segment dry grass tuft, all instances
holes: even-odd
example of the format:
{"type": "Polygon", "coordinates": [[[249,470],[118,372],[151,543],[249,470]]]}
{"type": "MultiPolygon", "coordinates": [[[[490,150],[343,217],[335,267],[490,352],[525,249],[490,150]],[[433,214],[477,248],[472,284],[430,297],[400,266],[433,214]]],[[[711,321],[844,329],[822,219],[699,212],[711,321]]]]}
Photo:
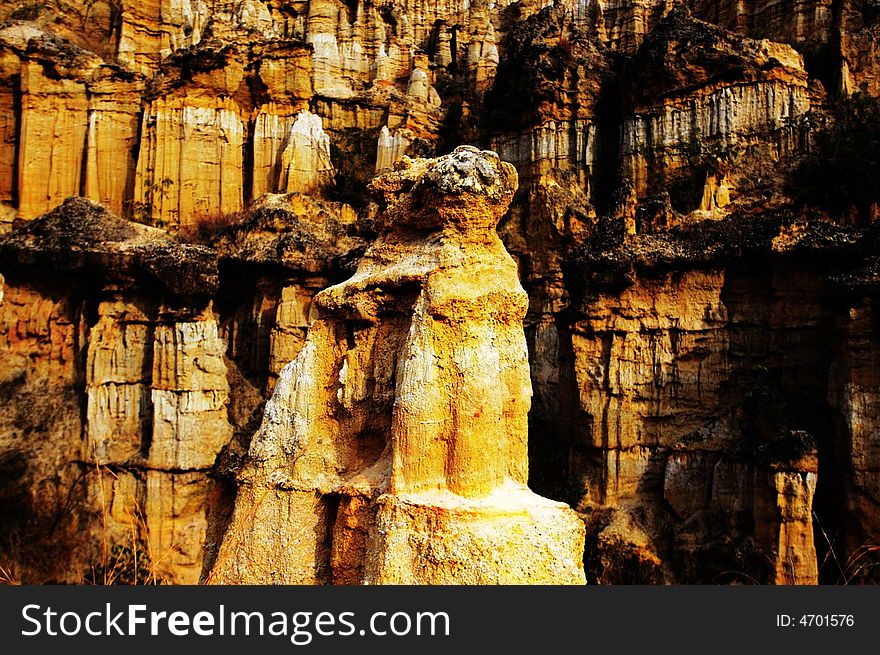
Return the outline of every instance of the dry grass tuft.
{"type": "Polygon", "coordinates": [[[240,223],[245,217],[243,211],[229,214],[219,214],[196,216],[189,222],[185,224],[181,224],[178,230],[178,236],[181,240],[191,243],[205,245],[210,245],[218,234],[233,225],[240,223]]]}
{"type": "Polygon", "coordinates": [[[100,488],[101,512],[101,552],[99,561],[88,566],[81,582],[87,585],[159,585],[166,582],[159,572],[159,565],[174,549],[157,558],[152,551],[149,530],[145,515],[137,498],[133,496],[129,499],[134,509],[128,516],[129,540],[125,543],[110,544],[109,520],[110,514],[106,500],[108,496],[104,484],[104,473],[116,478],[117,474],[107,467],[96,466],[100,488]]]}

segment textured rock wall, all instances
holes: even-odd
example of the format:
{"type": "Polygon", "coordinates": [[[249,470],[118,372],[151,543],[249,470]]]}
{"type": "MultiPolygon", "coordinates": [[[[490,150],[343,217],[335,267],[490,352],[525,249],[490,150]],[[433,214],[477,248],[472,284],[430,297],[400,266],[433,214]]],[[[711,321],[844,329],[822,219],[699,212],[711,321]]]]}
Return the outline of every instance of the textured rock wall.
{"type": "Polygon", "coordinates": [[[5,167],[1,173],[7,210],[12,217],[33,218],[53,208],[69,196],[83,195],[96,199],[120,213],[133,192],[134,152],[138,138],[137,123],[145,84],[139,77],[104,64],[95,55],[28,26],[12,25],[2,30],[4,64],[9,86],[4,88],[4,142],[8,158],[4,158],[5,167]]]}
{"type": "Polygon", "coordinates": [[[0,425],[0,454],[4,499],[9,500],[8,536],[0,557],[14,565],[18,578],[29,582],[198,582],[206,560],[216,555],[216,524],[226,508],[224,476],[234,475],[280,370],[298,355],[313,317],[312,298],[329,280],[305,269],[333,270],[330,262],[361,242],[339,233],[334,241],[323,232],[351,224],[353,210],[345,205],[326,205],[296,194],[276,197],[239,234],[231,233],[223,249],[244,268],[224,277],[227,285],[243,284],[244,293],[218,294],[219,309],[208,299],[218,291],[216,251],[172,242],[162,231],[119,220],[97,205],[73,199],[4,242],[0,359],[8,376],[1,382],[7,409],[0,425]],[[264,260],[290,250],[272,242],[281,226],[294,226],[302,215],[301,237],[320,248],[300,261],[264,260]],[[57,275],[66,275],[69,284],[59,290],[57,275]]]}
{"type": "Polygon", "coordinates": [[[4,214],[2,218],[6,223],[8,213],[14,213],[12,206],[17,201],[17,158],[18,122],[20,97],[16,90],[19,86],[20,64],[18,57],[4,50],[0,59],[0,107],[0,157],[0,203],[3,203],[4,214]]]}
{"type": "Polygon", "coordinates": [[[834,26],[834,9],[832,0],[796,0],[745,2],[727,2],[716,0],[695,0],[689,3],[695,15],[703,19],[735,32],[747,34],[755,38],[766,38],[794,45],[803,45],[810,42],[827,43],[832,37],[834,26]]]}
{"type": "Polygon", "coordinates": [[[33,217],[48,211],[68,196],[79,195],[82,182],[83,145],[85,141],[88,122],[88,102],[85,85],[72,80],[52,80],[45,75],[41,64],[27,61],[21,68],[22,106],[18,169],[19,173],[18,190],[19,208],[23,215],[33,217]]]}
{"type": "MultiPolygon", "coordinates": [[[[591,298],[581,310],[585,315],[572,326],[571,344],[579,404],[579,427],[572,436],[583,476],[582,506],[635,515],[615,518],[606,530],[620,539],[641,525],[640,558],[649,561],[654,557],[672,564],[676,577],[711,582],[714,575],[746,570],[740,558],[766,559],[770,567],[765,580],[783,583],[815,583],[817,572],[811,511],[817,476],[815,432],[809,438],[790,427],[765,425],[768,418],[750,405],[766,369],[786,379],[781,386],[816,402],[822,390],[822,363],[812,359],[812,347],[822,339],[817,332],[821,317],[813,283],[799,275],[772,274],[769,280],[742,278],[739,271],[707,270],[640,278],[625,291],[591,298]],[[722,529],[719,541],[731,543],[730,561],[704,562],[705,534],[722,529]],[[689,554],[702,565],[689,571],[683,563],[689,554]],[[761,298],[761,285],[768,283],[774,291],[761,298]],[[654,508],[645,510],[653,497],[654,508]]],[[[801,427],[813,427],[801,416],[801,427]]]]}
{"type": "MultiPolygon", "coordinates": [[[[873,286],[836,297],[830,271],[866,256],[861,224],[838,234],[831,225],[858,219],[813,212],[791,204],[788,173],[809,152],[834,92],[877,94],[877,13],[870,1],[748,2],[640,0],[561,2],[280,2],[272,0],[121,3],[61,1],[46,3],[9,2],[0,12],[0,222],[6,231],[18,219],[34,219],[72,195],[87,196],[124,216],[213,242],[201,255],[219,261],[222,283],[187,280],[190,251],[165,243],[156,259],[143,254],[160,232],[78,241],[86,256],[52,245],[50,260],[37,252],[43,223],[0,244],[8,333],[25,335],[3,351],[10,363],[9,389],[24,390],[3,417],[3,473],[18,535],[30,523],[57,527],[57,567],[23,563],[31,579],[73,581],[106,556],[94,544],[131,545],[133,516],[140,546],[165,554],[163,577],[191,581],[212,568],[222,541],[224,576],[252,575],[229,564],[246,526],[227,532],[238,476],[273,390],[275,412],[297,386],[286,366],[298,357],[322,305],[318,291],[346,279],[381,225],[380,209],[365,187],[374,174],[412,165],[403,157],[448,152],[461,142],[490,147],[519,170],[520,189],[497,227],[528,295],[525,328],[534,397],[530,417],[530,482],[541,494],[576,505],[587,525],[586,574],[593,581],[795,581],[873,579],[877,497],[872,450],[873,286]],[[775,244],[791,237],[801,232],[819,253],[807,266],[781,260],[775,244]],[[53,408],[42,421],[30,407],[45,385],[53,408]],[[67,523],[55,521],[66,498],[77,498],[67,523]],[[48,439],[24,447],[21,426],[48,439]],[[79,282],[59,291],[57,277],[73,272],[79,282]],[[164,272],[174,291],[140,268],[164,272]],[[22,328],[19,320],[33,310],[41,316],[22,328]],[[27,369],[23,352],[39,352],[27,369]]],[[[434,559],[438,582],[452,574],[443,565],[478,547],[488,523],[451,521],[448,542],[433,544],[419,526],[434,514],[393,494],[379,503],[375,478],[392,479],[367,467],[369,481],[345,487],[306,475],[293,490],[244,474],[240,501],[262,506],[271,525],[298,521],[291,551],[271,543],[263,558],[297,556],[286,577],[306,581],[413,580],[406,564],[419,554],[434,559]],[[408,523],[414,541],[372,539],[367,527],[408,523]],[[319,549],[313,534],[330,535],[319,549]]],[[[381,458],[393,423],[387,367],[376,365],[374,378],[340,383],[343,394],[324,399],[350,418],[345,465],[353,472],[381,458]],[[367,397],[384,409],[368,416],[367,397]]],[[[328,381],[386,355],[405,351],[400,330],[418,315],[414,299],[381,329],[355,322],[350,340],[344,329],[350,309],[326,308],[315,336],[336,366],[328,381]]],[[[60,214],[66,222],[82,209],[76,203],[60,214]]],[[[410,290],[394,290],[396,301],[407,305],[410,290]]],[[[503,486],[518,503],[533,498],[503,486]]]]}
{"type": "MultiPolygon", "coordinates": [[[[434,83],[437,69],[416,48],[435,54],[464,83],[483,92],[491,83],[498,57],[492,16],[499,12],[466,4],[404,5],[387,10],[369,3],[353,9],[336,0],[289,5],[255,1],[243,3],[212,1],[170,3],[120,3],[107,19],[113,51],[96,50],[99,57],[87,64],[77,61],[52,84],[31,83],[29,88],[42,94],[27,101],[28,121],[13,95],[4,105],[9,141],[29,137],[27,160],[4,173],[4,184],[27,190],[23,199],[6,192],[5,201],[17,217],[34,218],[70,195],[84,194],[138,219],[175,228],[209,216],[237,212],[244,202],[265,192],[299,191],[326,184],[329,163],[328,144],[321,144],[318,157],[308,154],[314,137],[292,140],[278,133],[315,93],[327,101],[318,107],[325,122],[338,131],[360,126],[358,120],[333,121],[344,100],[359,113],[376,106],[385,117],[366,121],[375,139],[381,126],[404,133],[407,144],[417,137],[436,142],[442,113],[434,83]],[[267,138],[292,144],[285,163],[298,162],[300,181],[278,185],[287,171],[277,171],[274,148],[262,145],[267,138]],[[107,80],[108,73],[92,74],[102,60],[157,82],[146,92],[141,84],[107,80]],[[52,127],[39,122],[41,107],[51,119],[70,123],[56,135],[43,134],[52,127]],[[106,167],[102,161],[124,161],[135,158],[139,175],[135,184],[127,167],[106,167]],[[49,168],[50,173],[37,180],[30,171],[49,168]],[[239,48],[233,56],[223,49],[230,42],[239,48]],[[82,180],[82,160],[88,162],[87,180],[82,180]],[[139,128],[134,125],[140,112],[144,116],[139,128]],[[28,129],[13,128],[17,121],[28,129]]],[[[29,41],[45,39],[44,29],[51,29],[76,45],[90,42],[83,25],[74,20],[55,31],[53,11],[11,11],[13,22],[5,31],[5,41],[24,53],[29,41]]],[[[82,18],[105,16],[94,6],[71,4],[82,18]]],[[[27,80],[9,59],[10,84],[20,88],[27,80]]],[[[27,55],[20,67],[36,75],[27,55]]]]}
{"type": "MultiPolygon", "coordinates": [[[[34,293],[28,286],[16,284],[7,286],[3,306],[9,312],[4,323],[3,362],[12,377],[5,382],[9,392],[6,417],[17,422],[3,426],[4,461],[11,464],[26,456],[18,480],[23,497],[7,498],[31,514],[23,522],[12,517],[7,525],[15,560],[23,580],[105,581],[108,549],[115,544],[131,547],[134,539],[149,555],[152,575],[176,583],[195,583],[200,575],[206,529],[207,498],[212,484],[207,474],[232,432],[226,417],[228,387],[222,362],[222,344],[211,319],[164,324],[144,310],[143,304],[109,299],[98,304],[99,321],[90,329],[81,313],[79,326],[70,323],[69,309],[43,293],[34,293]],[[37,428],[43,437],[31,445],[22,442],[21,432],[37,428]],[[28,323],[21,323],[22,312],[15,311],[23,301],[31,308],[28,323]],[[59,549],[52,558],[37,557],[34,548],[59,549]],[[79,403],[85,404],[84,423],[79,423],[79,403]],[[29,360],[32,373],[20,369],[29,360]],[[44,364],[37,355],[47,349],[44,364]],[[67,371],[54,370],[66,362],[67,371]]],[[[8,478],[3,486],[7,494],[15,489],[8,478]]]]}
{"type": "Polygon", "coordinates": [[[648,33],[671,7],[673,3],[668,0],[579,0],[575,15],[580,23],[595,30],[598,37],[612,48],[620,51],[631,52],[638,48],[648,33]]]}
{"type": "Polygon", "coordinates": [[[326,129],[344,131],[352,128],[369,130],[374,141],[370,165],[384,169],[402,156],[409,144],[420,138],[436,144],[443,115],[435,85],[440,75],[481,93],[490,87],[498,61],[496,29],[502,8],[457,3],[348,6],[335,0],[293,4],[212,0],[179,3],[156,0],[148,3],[69,3],[80,20],[62,20],[54,9],[13,8],[3,41],[25,60],[18,66],[9,58],[5,70],[14,94],[2,104],[7,144],[28,137],[27,160],[3,173],[4,184],[31,194],[20,199],[10,189],[3,198],[10,214],[30,220],[71,195],[87,195],[139,220],[174,228],[240,210],[244,202],[267,192],[304,191],[330,183],[329,144],[318,134],[290,139],[287,125],[316,93],[322,100],[316,107],[326,129]],[[16,97],[27,78],[17,68],[32,70],[28,42],[45,41],[48,30],[68,40],[69,48],[91,43],[85,24],[98,19],[112,48],[95,48],[96,58],[86,63],[80,57],[51,84],[30,83],[31,95],[39,86],[39,96],[27,101],[27,121],[16,97]],[[284,164],[294,162],[298,171],[289,185],[273,146],[264,145],[266,139],[291,145],[284,164]],[[391,130],[400,144],[390,152],[377,146],[381,127],[391,130]],[[44,134],[52,126],[39,124],[39,111],[47,112],[47,119],[69,122],[57,135],[44,134]],[[136,183],[127,167],[107,167],[103,161],[126,161],[131,157],[138,163],[136,183]],[[120,77],[119,65],[130,76],[126,80],[95,69],[107,65],[120,77]],[[50,170],[37,181],[31,170],[50,170]],[[82,179],[82,161],[87,162],[86,180],[82,179]],[[146,89],[142,77],[154,82],[146,89]]]}
{"type": "Polygon", "coordinates": [[[204,217],[235,213],[242,209],[242,165],[244,130],[240,108],[231,100],[201,100],[185,98],[170,101],[158,100],[144,114],[142,129],[143,139],[141,143],[135,189],[135,213],[143,210],[145,219],[160,225],[181,226],[204,217]]]}
{"type": "MultiPolygon", "coordinates": [[[[689,166],[691,158],[711,158],[716,151],[726,158],[738,158],[737,175],[747,174],[750,167],[791,159],[802,143],[797,125],[810,110],[810,98],[805,87],[774,82],[764,82],[745,86],[731,86],[707,93],[706,97],[695,102],[693,96],[688,97],[683,106],[676,103],[638,114],[624,123],[622,150],[624,173],[632,182],[634,192],[640,197],[662,191],[676,171],[689,166]]],[[[693,198],[694,204],[705,210],[721,209],[729,203],[729,197],[721,201],[716,194],[703,203],[704,192],[693,198]]],[[[719,174],[714,170],[706,170],[707,186],[719,174]]]]}
{"type": "MultiPolygon", "coordinates": [[[[681,22],[681,3],[653,0],[610,2],[591,0],[542,10],[529,4],[397,3],[384,7],[369,2],[350,7],[336,0],[294,4],[208,0],[168,4],[165,0],[148,3],[69,3],[72,19],[61,20],[56,10],[15,12],[3,39],[22,55],[51,30],[76,45],[90,44],[83,27],[89,19],[110,33],[111,52],[96,48],[98,61],[77,60],[51,85],[39,85],[49,97],[31,99],[27,131],[17,97],[24,77],[9,57],[6,76],[15,91],[3,102],[8,148],[31,132],[42,140],[20,164],[2,172],[7,217],[33,218],[71,194],[85,194],[131,216],[173,227],[236,211],[261,193],[298,190],[281,184],[276,152],[293,119],[316,94],[311,110],[320,116],[331,147],[348,150],[347,130],[365,130],[374,141],[368,165],[385,171],[404,154],[451,146],[447,134],[456,124],[465,140],[483,94],[491,89],[502,57],[541,60],[547,43],[563,51],[576,44],[552,82],[562,92],[558,102],[540,109],[520,107],[528,93],[503,106],[520,121],[535,117],[525,129],[503,130],[492,124],[486,143],[518,166],[525,179],[558,168],[575,170],[593,200],[591,178],[617,175],[612,153],[622,148],[624,175],[633,178],[637,196],[654,193],[647,178],[705,187],[691,194],[706,211],[722,210],[738,181],[709,174],[703,182],[680,180],[685,156],[671,151],[698,143],[712,151],[728,140],[755,146],[739,167],[758,177],[764,174],[746,160],[778,160],[799,147],[800,135],[780,133],[808,114],[816,102],[796,56],[778,44],[715,42],[743,59],[746,74],[732,77],[709,67],[706,78],[681,87],[679,97],[650,93],[651,103],[624,104],[623,143],[619,147],[601,125],[615,110],[612,90],[602,95],[602,59],[609,50],[637,58],[636,72],[650,69],[651,42],[670,38],[668,23],[681,22]],[[523,25],[550,11],[557,15],[556,35],[546,30],[522,49],[523,25]],[[43,140],[38,107],[70,123],[59,135],[43,140]],[[103,69],[102,59],[157,81],[151,90],[103,69]],[[136,185],[130,170],[101,163],[134,159],[140,172],[136,185]],[[185,107],[217,110],[214,117],[192,111],[175,112],[185,107]],[[764,148],[765,132],[778,132],[776,142],[764,148]],[[83,137],[83,91],[89,108],[83,137]],[[183,143],[180,162],[173,149],[172,140],[183,143]],[[646,139],[635,153],[634,134],[646,139]],[[35,178],[30,170],[58,171],[35,178]],[[511,28],[518,36],[504,43],[511,28]],[[591,56],[579,51],[588,42],[591,56]],[[763,62],[776,65],[761,73],[763,62]]],[[[818,80],[849,92],[876,89],[876,18],[869,7],[853,0],[834,13],[829,2],[758,3],[688,2],[694,16],[751,38],[791,44],[807,55],[807,66],[818,80]]],[[[305,153],[294,157],[310,162],[307,177],[324,177],[329,167],[305,153]]],[[[684,40],[697,54],[710,45],[684,40]]],[[[681,71],[696,62],[686,59],[674,64],[681,71]]]]}
{"type": "Polygon", "coordinates": [[[878,8],[874,4],[861,0],[854,0],[843,3],[839,16],[839,36],[842,61],[840,80],[840,90],[845,93],[863,92],[876,96],[880,91],[880,82],[877,71],[880,60],[880,27],[878,27],[878,8]]]}
{"type": "Polygon", "coordinates": [[[85,178],[81,195],[101,203],[120,216],[129,210],[126,201],[134,196],[136,149],[139,143],[139,121],[143,84],[139,79],[119,80],[109,71],[102,70],[89,84],[89,120],[85,153],[85,178]]]}
{"type": "Polygon", "coordinates": [[[49,217],[33,222],[36,230],[23,238],[27,244],[3,251],[19,263],[5,259],[0,354],[4,371],[4,411],[0,440],[4,470],[3,494],[10,507],[2,558],[13,563],[21,581],[105,582],[123,574],[130,583],[135,569],[125,568],[140,557],[147,562],[138,573],[173,582],[197,582],[202,566],[209,494],[213,485],[208,475],[220,450],[228,444],[234,430],[227,417],[229,386],[224,358],[225,348],[211,304],[190,299],[188,309],[163,305],[161,291],[141,276],[146,270],[168,270],[156,263],[170,247],[180,273],[191,275],[199,253],[167,242],[161,233],[134,230],[95,205],[82,201],[68,203],[49,217]],[[70,266],[61,288],[51,266],[70,266]],[[94,277],[79,275],[83,267],[94,277]]]}
{"type": "Polygon", "coordinates": [[[839,500],[844,506],[841,511],[847,523],[847,542],[843,550],[850,554],[845,563],[845,576],[857,580],[871,580],[876,566],[871,551],[878,538],[877,499],[877,473],[880,460],[876,444],[877,402],[874,392],[877,360],[876,329],[873,323],[874,299],[863,303],[856,303],[842,320],[842,336],[839,356],[832,362],[829,389],[829,403],[838,413],[837,433],[839,440],[834,453],[843,472],[843,492],[839,500]]]}
{"type": "Polygon", "coordinates": [[[23,570],[34,569],[37,579],[65,579],[65,566],[73,552],[87,550],[90,544],[83,544],[77,519],[68,510],[69,497],[79,489],[81,472],[74,463],[78,458],[82,422],[76,389],[82,374],[80,363],[83,355],[85,322],[81,306],[75,296],[60,292],[47,280],[19,280],[7,270],[1,307],[0,354],[3,370],[2,389],[4,409],[0,431],[0,465],[3,475],[3,521],[8,539],[4,546],[4,559],[23,570]]]}
{"type": "MultiPolygon", "coordinates": [[[[817,101],[800,55],[787,45],[731,37],[677,8],[665,8],[633,45],[609,44],[631,53],[626,65],[611,74],[615,85],[603,95],[609,72],[606,53],[587,29],[564,28],[565,13],[554,9],[519,28],[532,41],[524,51],[541,53],[534,69],[511,53],[510,67],[498,71],[498,118],[504,126],[502,108],[530,89],[530,106],[513,113],[528,129],[494,138],[499,151],[516,163],[532,186],[501,227],[506,244],[520,257],[531,298],[528,329],[536,402],[532,417],[533,463],[537,488],[585,510],[588,529],[587,568],[596,581],[730,581],[731,571],[773,582],[816,582],[818,570],[812,513],[819,475],[816,440],[826,438],[827,425],[805,436],[811,420],[801,416],[796,428],[757,428],[741,423],[751,400],[747,389],[770,355],[762,341],[803,332],[806,343],[793,339],[780,346],[792,367],[820,347],[823,309],[808,317],[793,308],[758,311],[792,318],[781,326],[729,315],[761,300],[728,300],[733,279],[752,295],[766,282],[740,279],[739,271],[689,269],[668,252],[667,265],[682,272],[647,278],[628,274],[628,283],[599,292],[581,288],[564,256],[602,241],[593,204],[615,216],[622,234],[663,233],[680,220],[721,219],[734,209],[737,199],[754,193],[754,180],[785,169],[808,147],[801,126],[817,101]],[[620,194],[602,198],[603,165],[610,152],[620,162],[620,194]],[[761,441],[791,440],[793,452],[770,460],[749,450],[761,441]],[[546,115],[565,116],[569,106],[579,113],[575,125],[547,122],[546,115]],[[576,71],[571,82],[542,71],[576,71]],[[623,116],[617,129],[607,129],[615,113],[623,116]],[[658,316],[669,306],[668,325],[658,316]]],[[[784,388],[810,384],[801,394],[823,405],[827,373],[804,365],[800,379],[785,376],[784,388]]]]}
{"type": "Polygon", "coordinates": [[[116,56],[121,63],[141,72],[149,72],[157,66],[161,59],[168,56],[175,50],[199,44],[209,16],[209,8],[212,3],[201,0],[185,0],[181,3],[168,0],[149,0],[142,2],[123,0],[119,9],[121,19],[118,31],[116,56]]]}
{"type": "Polygon", "coordinates": [[[142,532],[158,577],[180,583],[196,583],[201,570],[206,524],[207,499],[212,484],[207,475],[221,449],[230,441],[232,430],[226,415],[229,389],[223,355],[226,350],[210,307],[201,315],[178,320],[172,313],[143,301],[132,303],[118,298],[101,302],[97,308],[99,319],[89,333],[85,386],[87,405],[82,461],[99,471],[117,471],[115,480],[104,474],[89,483],[98,486],[99,501],[107,506],[122,536],[134,520],[136,531],[142,532]]]}

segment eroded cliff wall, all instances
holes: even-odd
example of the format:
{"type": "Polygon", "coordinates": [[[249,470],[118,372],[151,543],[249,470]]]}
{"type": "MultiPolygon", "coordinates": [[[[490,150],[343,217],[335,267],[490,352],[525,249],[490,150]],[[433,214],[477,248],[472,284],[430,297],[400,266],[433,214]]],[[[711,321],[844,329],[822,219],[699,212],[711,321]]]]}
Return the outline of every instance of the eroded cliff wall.
{"type": "MultiPolygon", "coordinates": [[[[3,2],[0,11],[0,217],[0,257],[4,412],[0,418],[0,484],[11,528],[3,556],[26,581],[98,581],[135,575],[192,583],[214,571],[230,580],[266,580],[264,568],[283,560],[284,579],[332,582],[445,580],[444,564],[467,550],[432,551],[437,567],[417,575],[393,564],[408,561],[399,541],[378,542],[368,526],[407,520],[415,536],[427,514],[392,490],[395,430],[396,368],[375,363],[434,350],[462,365],[449,339],[409,343],[405,326],[422,319],[414,287],[377,285],[329,305],[327,289],[360,271],[381,276],[396,256],[429,268],[434,256],[421,234],[390,238],[387,227],[427,166],[409,158],[443,155],[464,142],[491,149],[518,170],[519,190],[498,214],[498,231],[528,297],[524,318],[532,400],[528,420],[528,465],[510,478],[575,508],[586,526],[585,577],[595,582],[795,582],[875,580],[879,526],[875,411],[876,179],[871,177],[872,99],[878,95],[877,9],[862,0],[759,2],[657,0],[524,2],[303,1],[3,2]],[[260,444],[293,443],[271,416],[312,396],[350,445],[332,471],[272,465],[292,477],[286,486],[257,466],[260,444]],[[245,551],[261,542],[260,528],[242,523],[249,502],[269,513],[261,523],[287,529],[299,519],[314,528],[296,552],[269,547],[257,564],[245,551]],[[857,162],[825,186],[803,172],[831,155],[857,162]],[[323,362],[342,395],[306,388],[306,358],[323,362]],[[864,144],[833,154],[824,145],[849,132],[864,144]],[[378,310],[351,318],[353,302],[378,310]],[[46,544],[48,556],[31,557],[33,544],[46,544]],[[863,190],[840,192],[849,178],[863,190]]],[[[329,422],[321,438],[306,430],[298,449],[325,454],[329,422]]],[[[480,525],[455,525],[451,530],[468,544],[480,525]]],[[[443,194],[430,199],[440,213],[458,202],[443,194]]],[[[477,467],[490,478],[504,455],[477,467]]],[[[504,437],[524,431],[521,415],[504,437]]]]}

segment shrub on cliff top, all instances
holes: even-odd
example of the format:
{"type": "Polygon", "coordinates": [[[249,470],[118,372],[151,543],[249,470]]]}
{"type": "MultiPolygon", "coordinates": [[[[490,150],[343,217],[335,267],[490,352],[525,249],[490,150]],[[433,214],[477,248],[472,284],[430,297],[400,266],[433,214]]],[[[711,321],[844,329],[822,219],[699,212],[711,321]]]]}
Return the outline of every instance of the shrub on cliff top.
{"type": "Polygon", "coordinates": [[[859,93],[841,98],[832,102],[827,121],[814,131],[812,152],[794,172],[789,182],[791,194],[805,204],[825,209],[837,217],[860,223],[867,223],[876,212],[880,197],[880,100],[865,94],[859,93]]]}

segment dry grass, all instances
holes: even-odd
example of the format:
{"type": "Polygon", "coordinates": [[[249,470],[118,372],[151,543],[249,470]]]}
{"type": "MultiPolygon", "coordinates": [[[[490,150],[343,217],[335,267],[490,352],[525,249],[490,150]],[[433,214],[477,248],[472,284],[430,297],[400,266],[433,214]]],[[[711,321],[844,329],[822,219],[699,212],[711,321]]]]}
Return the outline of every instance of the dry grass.
{"type": "Polygon", "coordinates": [[[880,545],[868,542],[862,545],[853,552],[847,560],[844,569],[847,581],[843,584],[858,583],[875,580],[880,572],[880,545]]]}
{"type": "Polygon", "coordinates": [[[127,517],[129,537],[125,543],[111,544],[109,525],[110,511],[107,505],[108,495],[105,488],[105,474],[111,475],[114,479],[118,479],[117,474],[109,468],[96,465],[100,489],[101,511],[101,550],[99,562],[90,564],[81,582],[88,585],[158,585],[166,582],[159,572],[159,565],[174,551],[173,547],[157,559],[152,551],[148,524],[140,503],[134,495],[129,499],[134,509],[127,517]]]}
{"type": "Polygon", "coordinates": [[[0,586],[17,586],[22,583],[17,578],[14,565],[9,568],[0,565],[0,586]]]}
{"type": "Polygon", "coordinates": [[[868,582],[876,582],[880,576],[880,545],[875,542],[866,542],[854,550],[844,562],[838,556],[835,549],[835,545],[822,526],[814,511],[813,516],[814,522],[819,528],[828,549],[824,558],[819,567],[820,572],[829,561],[833,561],[837,570],[837,583],[842,585],[857,584],[868,582]]]}
{"type": "Polygon", "coordinates": [[[188,222],[180,225],[177,234],[181,240],[191,243],[206,245],[210,245],[218,234],[231,226],[241,222],[245,216],[242,212],[227,214],[218,214],[195,216],[188,222]]]}
{"type": "Polygon", "coordinates": [[[8,559],[0,564],[0,585],[20,585],[25,580],[63,582],[86,585],[158,585],[167,583],[163,565],[180,549],[175,543],[160,553],[155,552],[145,512],[135,490],[125,497],[115,499],[127,508],[122,516],[113,514],[111,504],[114,482],[120,476],[107,466],[95,465],[92,470],[97,474],[97,489],[99,506],[93,515],[94,529],[80,530],[81,541],[70,542],[71,534],[66,537],[66,552],[70,559],[62,558],[67,563],[56,569],[46,568],[49,573],[45,575],[41,563],[61,554],[54,551],[55,545],[47,542],[48,537],[41,533],[40,540],[9,550],[8,559]],[[42,553],[41,557],[22,560],[21,555],[28,552],[33,554],[42,553]]]}

